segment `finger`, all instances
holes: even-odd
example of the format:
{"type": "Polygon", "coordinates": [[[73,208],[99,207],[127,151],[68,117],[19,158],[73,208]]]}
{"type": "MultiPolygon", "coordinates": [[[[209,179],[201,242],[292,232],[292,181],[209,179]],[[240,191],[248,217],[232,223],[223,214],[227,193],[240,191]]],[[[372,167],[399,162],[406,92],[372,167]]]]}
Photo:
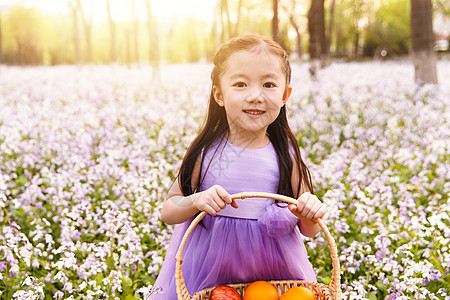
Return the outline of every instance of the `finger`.
{"type": "Polygon", "coordinates": [[[314,219],[323,218],[327,212],[327,211],[324,205],[323,204],[314,216],[314,219]]]}
{"type": "Polygon", "coordinates": [[[227,204],[219,195],[215,195],[213,198],[213,200],[215,203],[220,209],[220,210],[225,208],[227,204]]]}
{"type": "Polygon", "coordinates": [[[309,210],[305,217],[307,218],[305,219],[313,219],[316,213],[317,213],[321,206],[321,204],[320,202],[316,202],[314,203],[313,203],[311,208],[309,210]]]}
{"type": "Polygon", "coordinates": [[[220,197],[216,196],[217,197],[213,197],[208,203],[210,207],[211,206],[216,212],[218,212],[222,209],[219,204],[218,202],[222,201],[222,202],[224,201],[220,200],[220,197]]]}
{"type": "Polygon", "coordinates": [[[288,208],[291,212],[295,213],[297,210],[297,206],[294,204],[288,204],[288,208]]]}
{"type": "Polygon", "coordinates": [[[231,203],[231,206],[235,208],[238,208],[239,207],[236,201],[233,199],[231,203]]]}
{"type": "Polygon", "coordinates": [[[213,216],[216,216],[217,213],[218,212],[209,205],[207,205],[201,210],[204,211],[213,216]]]}
{"type": "Polygon", "coordinates": [[[314,204],[308,199],[310,198],[305,198],[302,203],[301,208],[302,209],[298,208],[298,213],[302,218],[306,218],[308,214],[311,210],[311,206],[314,204]]]}
{"type": "Polygon", "coordinates": [[[302,217],[295,204],[290,204],[289,203],[288,208],[297,218],[301,218],[302,217]]]}
{"type": "Polygon", "coordinates": [[[233,200],[232,200],[230,195],[223,187],[219,186],[217,186],[216,191],[218,195],[226,202],[224,203],[231,204],[233,200]]]}
{"type": "Polygon", "coordinates": [[[310,193],[305,193],[301,195],[298,199],[297,208],[299,212],[303,211],[304,208],[308,200],[309,195],[308,194],[310,193]]]}
{"type": "Polygon", "coordinates": [[[314,196],[309,192],[305,192],[297,199],[300,201],[304,201],[302,200],[307,199],[311,196],[314,196]]]}

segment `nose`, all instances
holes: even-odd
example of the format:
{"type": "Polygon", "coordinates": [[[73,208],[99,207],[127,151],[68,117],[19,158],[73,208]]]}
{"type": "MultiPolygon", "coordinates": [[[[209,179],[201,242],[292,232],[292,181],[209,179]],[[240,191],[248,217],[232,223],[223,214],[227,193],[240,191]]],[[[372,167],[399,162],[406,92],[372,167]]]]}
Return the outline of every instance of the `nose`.
{"type": "Polygon", "coordinates": [[[252,88],[254,89],[249,90],[249,92],[245,99],[248,102],[263,102],[264,100],[264,96],[261,90],[257,88],[252,88]]]}

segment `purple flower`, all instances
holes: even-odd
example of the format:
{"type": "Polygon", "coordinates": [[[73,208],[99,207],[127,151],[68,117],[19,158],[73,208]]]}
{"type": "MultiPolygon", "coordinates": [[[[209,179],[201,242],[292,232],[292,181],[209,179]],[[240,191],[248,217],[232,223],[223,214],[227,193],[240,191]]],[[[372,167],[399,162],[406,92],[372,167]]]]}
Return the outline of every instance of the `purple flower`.
{"type": "Polygon", "coordinates": [[[3,272],[6,268],[6,262],[4,261],[0,261],[0,272],[3,272]]]}

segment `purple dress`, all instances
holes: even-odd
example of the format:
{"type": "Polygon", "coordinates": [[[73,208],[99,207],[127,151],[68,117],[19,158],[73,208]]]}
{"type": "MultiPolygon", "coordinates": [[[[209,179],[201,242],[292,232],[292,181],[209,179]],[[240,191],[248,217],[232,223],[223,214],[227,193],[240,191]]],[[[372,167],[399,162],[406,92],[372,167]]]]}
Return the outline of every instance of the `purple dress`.
{"type": "MultiPolygon", "coordinates": [[[[284,203],[275,203],[274,199],[249,198],[236,200],[240,208],[235,209],[229,205],[216,216],[207,215],[202,219],[205,227],[197,225],[189,237],[183,252],[183,274],[190,296],[202,289],[223,284],[249,282],[260,280],[298,279],[316,281],[315,272],[307,257],[307,252],[297,225],[298,218],[289,211],[284,203]]],[[[260,192],[277,193],[279,174],[276,152],[272,144],[256,149],[249,149],[238,147],[224,139],[215,143],[206,154],[201,173],[202,182],[200,190],[205,190],[217,183],[231,194],[243,192],[260,192]]],[[[154,295],[151,299],[177,300],[175,282],[175,256],[183,236],[193,218],[175,226],[171,241],[161,270],[154,286],[162,289],[162,293],[154,295]]]]}

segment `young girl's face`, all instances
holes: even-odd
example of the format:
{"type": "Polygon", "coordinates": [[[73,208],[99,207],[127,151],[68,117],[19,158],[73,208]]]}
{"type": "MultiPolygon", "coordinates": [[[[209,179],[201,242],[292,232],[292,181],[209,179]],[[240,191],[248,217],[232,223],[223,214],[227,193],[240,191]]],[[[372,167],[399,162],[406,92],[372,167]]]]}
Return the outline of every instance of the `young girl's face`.
{"type": "Polygon", "coordinates": [[[216,102],[225,109],[229,126],[229,135],[235,140],[239,140],[252,139],[264,137],[268,127],[278,116],[281,108],[289,98],[292,88],[286,85],[286,76],[282,70],[281,59],[275,55],[259,49],[238,51],[232,54],[227,61],[223,73],[220,77],[220,86],[213,86],[213,92],[216,102]]]}

